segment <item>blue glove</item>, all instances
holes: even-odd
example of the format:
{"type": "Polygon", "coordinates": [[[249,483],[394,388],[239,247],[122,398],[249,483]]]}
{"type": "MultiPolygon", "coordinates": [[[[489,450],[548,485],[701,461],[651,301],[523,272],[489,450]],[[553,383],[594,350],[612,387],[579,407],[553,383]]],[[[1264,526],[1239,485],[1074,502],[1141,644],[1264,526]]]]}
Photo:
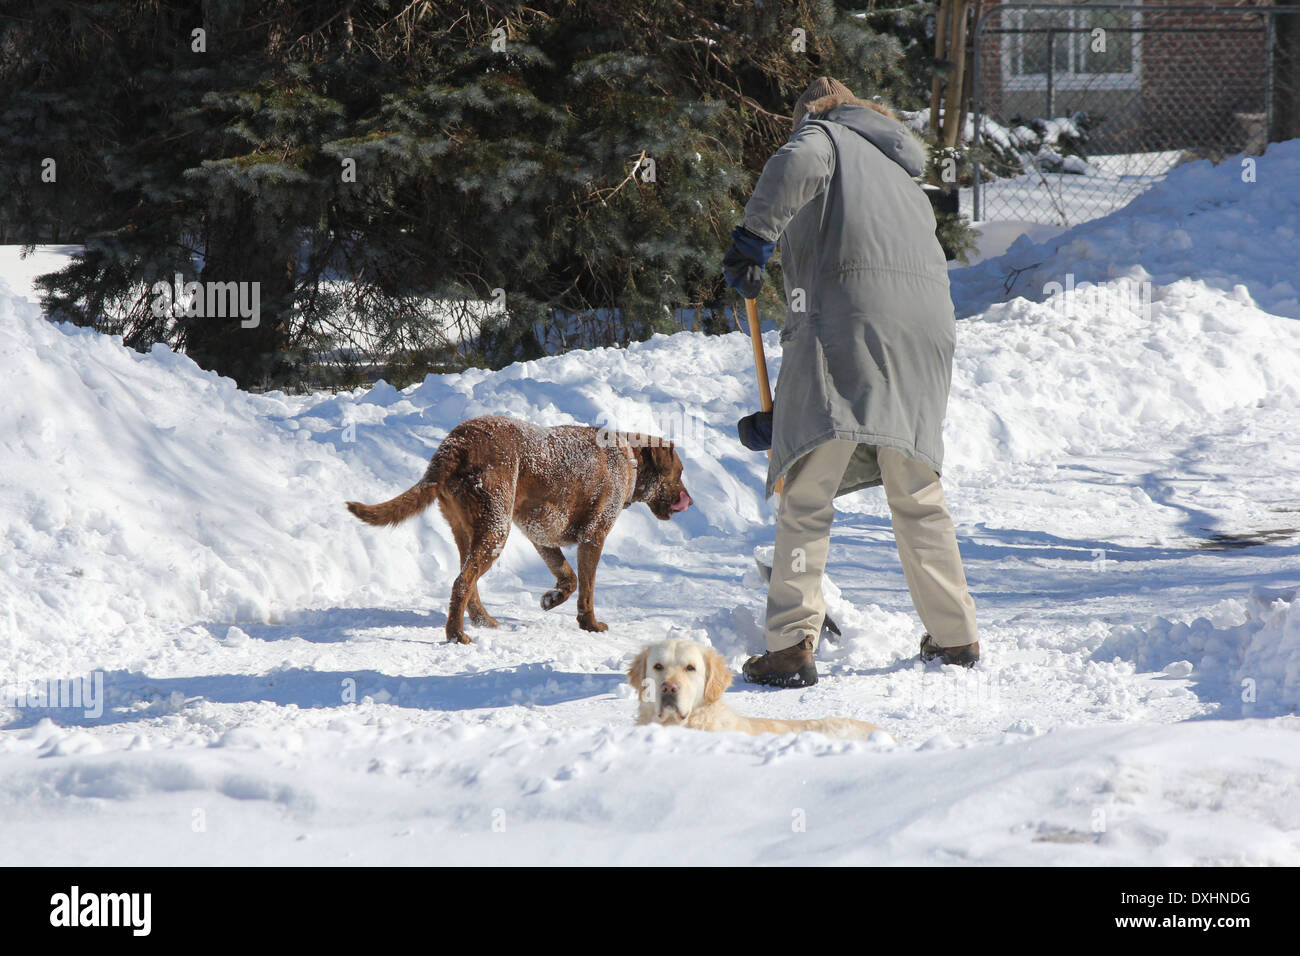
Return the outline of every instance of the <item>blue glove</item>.
{"type": "Polygon", "coordinates": [[[741,226],[737,226],[732,233],[733,242],[723,261],[724,277],[728,285],[747,299],[755,299],[761,291],[764,267],[774,252],[776,243],[766,240],[741,226]]]}

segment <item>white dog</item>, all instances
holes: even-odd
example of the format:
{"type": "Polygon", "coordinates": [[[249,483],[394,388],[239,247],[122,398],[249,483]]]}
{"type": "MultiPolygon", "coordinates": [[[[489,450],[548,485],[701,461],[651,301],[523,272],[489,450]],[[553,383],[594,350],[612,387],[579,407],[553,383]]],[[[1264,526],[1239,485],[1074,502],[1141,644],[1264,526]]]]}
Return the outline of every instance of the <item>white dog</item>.
{"type": "Polygon", "coordinates": [[[733,678],[723,659],[715,650],[691,641],[672,639],[645,647],[635,660],[628,673],[628,681],[640,694],[637,724],[657,723],[713,731],[737,731],[750,734],[814,731],[830,737],[846,739],[866,739],[881,729],[870,723],[839,717],[793,721],[742,717],[722,702],[722,697],[733,678]]]}

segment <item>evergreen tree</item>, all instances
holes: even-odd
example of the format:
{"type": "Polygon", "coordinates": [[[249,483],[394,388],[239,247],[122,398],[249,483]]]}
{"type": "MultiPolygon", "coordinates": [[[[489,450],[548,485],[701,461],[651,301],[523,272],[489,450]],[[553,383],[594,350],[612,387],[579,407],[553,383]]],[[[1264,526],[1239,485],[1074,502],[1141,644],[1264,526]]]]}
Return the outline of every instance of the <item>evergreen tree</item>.
{"type": "Polygon", "coordinates": [[[432,370],[493,365],[572,347],[622,343],[691,323],[714,330],[730,329],[735,299],[720,280],[719,259],[758,169],[788,135],[792,102],[812,78],[826,73],[902,107],[920,105],[930,80],[914,74],[919,4],[866,14],[830,0],[768,3],[643,0],[627,7],[577,0],[532,3],[358,2],[194,3],[112,0],[90,4],[29,0],[20,12],[0,14],[0,164],[0,221],[25,224],[32,235],[82,239],[86,253],[45,283],[49,315],[119,333],[137,349],[166,341],[245,386],[300,383],[325,355],[340,382],[357,381],[367,360],[404,383],[432,370]],[[258,284],[259,321],[175,314],[156,290],[181,282],[258,284]],[[43,159],[57,162],[57,181],[41,182],[43,159]]]}

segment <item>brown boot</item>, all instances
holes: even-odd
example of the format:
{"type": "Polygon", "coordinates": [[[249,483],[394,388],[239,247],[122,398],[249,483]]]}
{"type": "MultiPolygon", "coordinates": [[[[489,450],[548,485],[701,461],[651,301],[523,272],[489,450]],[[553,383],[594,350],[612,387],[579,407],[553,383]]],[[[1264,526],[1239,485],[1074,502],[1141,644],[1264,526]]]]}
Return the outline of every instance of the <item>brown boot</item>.
{"type": "Polygon", "coordinates": [[[937,644],[929,633],[924,633],[920,648],[920,660],[927,662],[939,658],[943,664],[950,664],[971,667],[979,660],[980,650],[978,641],[967,645],[951,647],[941,647],[937,644]]]}
{"type": "Polygon", "coordinates": [[[752,657],[745,662],[742,671],[745,680],[752,683],[790,688],[811,686],[817,683],[818,675],[815,664],[812,638],[808,637],[796,645],[779,651],[771,651],[752,657]]]}

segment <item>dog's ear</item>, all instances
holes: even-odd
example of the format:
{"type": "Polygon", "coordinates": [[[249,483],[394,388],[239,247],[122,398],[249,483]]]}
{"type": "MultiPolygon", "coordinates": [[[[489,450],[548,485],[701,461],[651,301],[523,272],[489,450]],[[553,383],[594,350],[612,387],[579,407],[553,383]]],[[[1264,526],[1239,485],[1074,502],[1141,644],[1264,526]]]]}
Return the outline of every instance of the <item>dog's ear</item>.
{"type": "Polygon", "coordinates": [[[644,693],[644,684],[646,677],[649,647],[645,647],[634,660],[627,674],[628,681],[636,690],[639,696],[644,693]]]}
{"type": "Polygon", "coordinates": [[[704,695],[706,703],[711,704],[719,701],[732,682],[733,677],[723,657],[715,650],[707,647],[705,651],[706,665],[706,683],[704,695]]]}
{"type": "Polygon", "coordinates": [[[674,458],[675,443],[671,440],[650,436],[641,436],[645,442],[638,448],[639,462],[639,468],[657,473],[666,473],[671,470],[674,458]]]}

